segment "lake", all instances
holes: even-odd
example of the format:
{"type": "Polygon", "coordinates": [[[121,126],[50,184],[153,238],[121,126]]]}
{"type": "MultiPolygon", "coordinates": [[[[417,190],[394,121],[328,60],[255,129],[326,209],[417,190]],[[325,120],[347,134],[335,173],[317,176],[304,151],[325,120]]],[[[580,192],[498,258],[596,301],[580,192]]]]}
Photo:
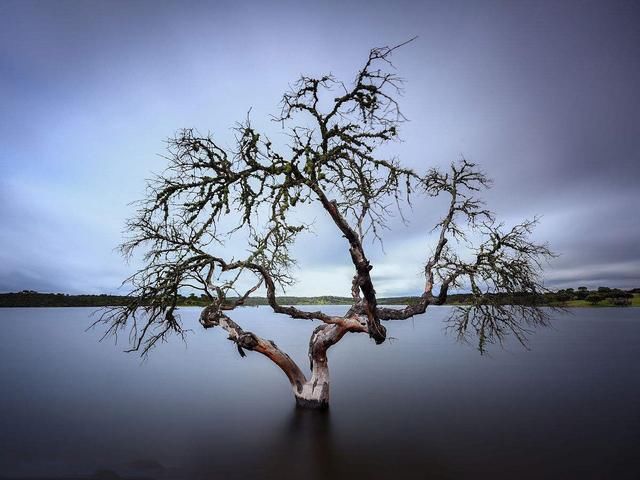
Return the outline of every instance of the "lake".
{"type": "MultiPolygon", "coordinates": [[[[363,334],[350,334],[328,352],[332,377],[331,406],[328,412],[296,410],[288,382],[282,372],[261,355],[251,352],[243,359],[221,329],[204,330],[196,323],[200,308],[180,309],[184,322],[194,330],[185,343],[176,337],[158,347],[144,362],[135,354],[125,354],[126,340],[98,342],[101,330],[86,331],[93,308],[30,308],[0,309],[1,342],[0,361],[0,478],[66,478],[241,479],[252,478],[543,479],[640,479],[640,309],[573,309],[570,314],[556,314],[552,327],[536,330],[526,351],[514,341],[490,349],[488,356],[480,356],[474,345],[461,344],[443,330],[448,307],[431,307],[426,314],[404,322],[386,322],[390,339],[378,347],[363,334]]],[[[232,315],[244,328],[275,341],[307,370],[306,350],[314,322],[277,317],[266,307],[240,309],[232,315]]],[[[336,314],[347,307],[321,307],[336,314]]]]}

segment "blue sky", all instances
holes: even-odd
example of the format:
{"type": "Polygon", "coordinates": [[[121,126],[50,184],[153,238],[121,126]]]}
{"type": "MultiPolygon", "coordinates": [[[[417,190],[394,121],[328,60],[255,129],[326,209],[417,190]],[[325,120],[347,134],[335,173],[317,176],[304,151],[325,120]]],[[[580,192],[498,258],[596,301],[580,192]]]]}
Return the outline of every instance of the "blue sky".
{"type": "MultiPolygon", "coordinates": [[[[133,210],[128,204],[144,195],[144,179],[163,168],[164,140],[185,126],[211,132],[223,144],[231,145],[233,125],[251,109],[253,126],[275,137],[280,127],[268,120],[277,111],[281,95],[300,74],[320,75],[329,72],[349,82],[373,46],[393,45],[416,35],[420,38],[398,52],[393,61],[407,84],[401,106],[409,121],[400,132],[404,142],[393,147],[403,162],[416,169],[445,165],[463,156],[480,164],[494,180],[494,187],[484,198],[507,224],[538,214],[543,218],[536,235],[560,254],[545,273],[549,286],[640,286],[640,224],[638,216],[640,157],[640,10],[634,2],[146,2],[3,2],[0,10],[0,291],[34,290],[76,293],[112,293],[132,270],[113,249],[121,242],[124,223],[133,210]]],[[[442,204],[425,199],[416,203],[409,228],[394,220],[383,251],[369,247],[380,296],[419,293],[421,265],[427,258],[430,230],[442,204]]],[[[344,243],[320,210],[316,212],[315,234],[302,238],[295,251],[299,259],[298,283],[289,294],[348,294],[351,269],[344,243]]]]}

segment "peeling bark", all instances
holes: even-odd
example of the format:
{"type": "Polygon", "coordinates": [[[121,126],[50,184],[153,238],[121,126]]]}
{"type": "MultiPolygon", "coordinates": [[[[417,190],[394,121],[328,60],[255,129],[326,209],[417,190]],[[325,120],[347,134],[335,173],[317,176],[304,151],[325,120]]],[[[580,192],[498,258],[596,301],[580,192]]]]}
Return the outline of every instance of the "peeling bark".
{"type": "Polygon", "coordinates": [[[243,349],[255,351],[264,355],[277,365],[285,374],[289,380],[295,394],[301,393],[307,380],[304,374],[295,362],[271,340],[265,340],[251,332],[246,332],[236,323],[230,318],[219,310],[213,307],[207,307],[202,312],[200,318],[200,323],[206,328],[210,328],[218,326],[224,329],[229,335],[228,339],[236,343],[240,353],[244,356],[243,349]]]}
{"type": "Polygon", "coordinates": [[[311,378],[307,379],[303,372],[295,362],[271,340],[266,340],[253,333],[244,330],[218,308],[211,306],[203,310],[200,317],[200,323],[206,328],[220,327],[226,331],[229,335],[228,339],[235,342],[241,355],[245,355],[244,350],[254,351],[263,354],[279,367],[286,375],[292,387],[296,402],[299,407],[310,408],[327,408],[329,404],[330,380],[327,353],[328,349],[342,339],[347,332],[368,332],[367,323],[362,322],[356,317],[335,317],[341,321],[336,323],[319,325],[312,333],[309,344],[309,358],[310,362],[311,378]]]}
{"type": "Polygon", "coordinates": [[[347,332],[367,332],[368,328],[366,324],[359,321],[357,317],[343,318],[342,323],[320,325],[314,330],[309,343],[309,352],[310,368],[312,373],[311,378],[303,387],[302,391],[295,394],[297,406],[308,408],[327,408],[329,404],[330,388],[330,379],[327,353],[329,348],[341,340],[347,332]]]}

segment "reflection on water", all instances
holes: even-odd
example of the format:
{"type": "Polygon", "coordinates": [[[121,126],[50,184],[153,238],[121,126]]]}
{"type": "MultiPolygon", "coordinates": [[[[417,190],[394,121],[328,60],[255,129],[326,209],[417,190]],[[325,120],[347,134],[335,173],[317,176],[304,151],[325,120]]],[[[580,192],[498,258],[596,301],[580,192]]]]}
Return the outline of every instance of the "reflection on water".
{"type": "MultiPolygon", "coordinates": [[[[0,315],[3,333],[0,351],[0,478],[145,478],[162,479],[307,478],[410,478],[422,479],[493,478],[498,479],[559,478],[640,478],[640,364],[637,352],[640,336],[640,312],[636,309],[585,309],[554,319],[553,328],[540,330],[531,339],[531,352],[509,343],[505,351],[494,349],[489,357],[480,357],[473,347],[462,345],[443,333],[444,306],[414,320],[387,324],[392,341],[376,347],[365,335],[350,335],[331,350],[332,402],[329,412],[296,410],[285,376],[261,356],[253,354],[242,360],[222,331],[203,331],[197,327],[198,309],[183,309],[183,318],[195,329],[186,346],[177,339],[157,349],[146,362],[122,352],[126,344],[97,343],[99,332],[85,332],[90,309],[2,309],[0,315]]],[[[276,317],[264,308],[247,308],[237,312],[238,322],[275,341],[306,367],[306,347],[315,323],[276,317]]]]}

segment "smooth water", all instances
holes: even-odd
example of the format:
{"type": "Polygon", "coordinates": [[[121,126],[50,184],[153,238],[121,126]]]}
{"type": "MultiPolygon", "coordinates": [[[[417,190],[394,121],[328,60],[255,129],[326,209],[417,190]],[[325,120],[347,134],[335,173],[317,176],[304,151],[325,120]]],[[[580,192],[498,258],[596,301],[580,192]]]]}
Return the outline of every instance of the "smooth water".
{"type": "MultiPolygon", "coordinates": [[[[158,347],[144,363],[134,354],[123,353],[127,340],[98,342],[101,331],[86,331],[92,309],[0,309],[0,478],[150,478],[161,479],[306,478],[365,478],[613,479],[640,478],[640,309],[581,309],[557,316],[551,328],[539,329],[530,340],[530,352],[512,342],[482,358],[473,345],[460,344],[442,329],[448,308],[440,307],[410,321],[386,323],[391,339],[378,347],[363,334],[351,334],[330,350],[331,407],[328,413],[296,410],[286,377],[263,356],[250,352],[243,360],[220,329],[204,331],[197,323],[198,308],[181,309],[183,319],[193,330],[186,345],[176,338],[158,347]]],[[[240,309],[233,316],[244,328],[272,339],[307,369],[306,347],[315,323],[278,317],[264,307],[240,309]]],[[[336,313],[344,307],[325,307],[336,313]]]]}

